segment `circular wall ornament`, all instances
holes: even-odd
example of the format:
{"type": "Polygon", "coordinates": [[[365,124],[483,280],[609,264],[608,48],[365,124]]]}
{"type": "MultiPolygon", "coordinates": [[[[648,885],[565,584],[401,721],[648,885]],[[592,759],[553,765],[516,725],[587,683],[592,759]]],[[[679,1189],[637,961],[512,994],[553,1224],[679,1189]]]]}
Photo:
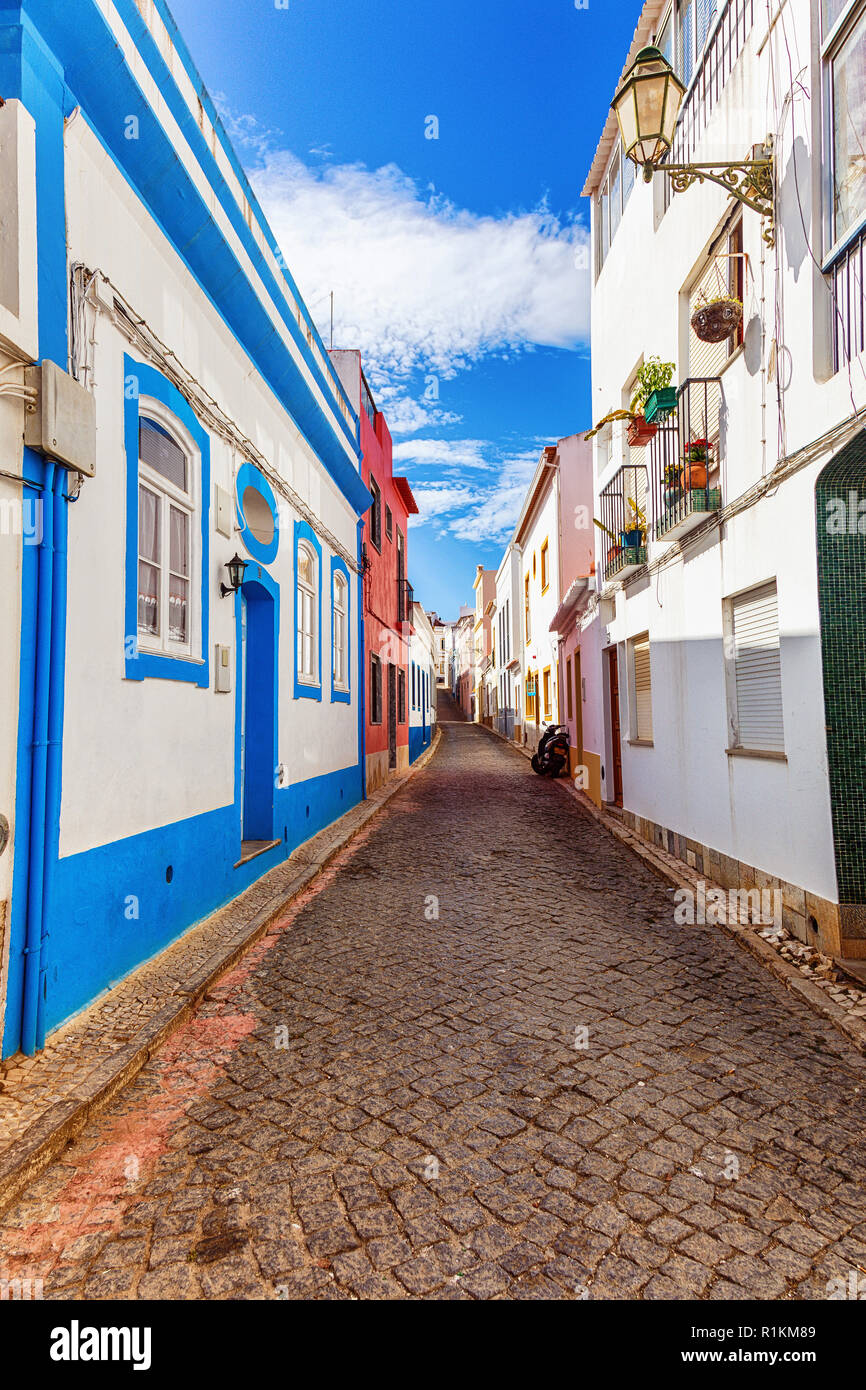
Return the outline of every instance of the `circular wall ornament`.
{"type": "Polygon", "coordinates": [[[236,482],[236,508],[241,540],[250,555],[262,564],[271,564],[276,557],[279,547],[279,512],[273,491],[261,472],[249,463],[244,463],[239,470],[236,482]]]}

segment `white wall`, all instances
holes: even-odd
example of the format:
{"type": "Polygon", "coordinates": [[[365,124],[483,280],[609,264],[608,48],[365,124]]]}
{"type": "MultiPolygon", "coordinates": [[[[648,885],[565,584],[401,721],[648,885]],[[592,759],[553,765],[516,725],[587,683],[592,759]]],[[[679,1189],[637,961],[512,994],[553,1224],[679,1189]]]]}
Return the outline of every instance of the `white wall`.
{"type": "MultiPolygon", "coordinates": [[[[126,460],[123,445],[123,354],[143,356],[104,314],[97,317],[95,361],[98,443],[97,477],[84,483],[79,503],[70,509],[68,630],[61,853],[67,855],[233,802],[236,676],[230,696],[167,680],[124,680],[124,608],[126,460]]],[[[102,270],[285,480],[308,502],[350,556],[356,555],[356,517],[274,396],[244,357],[232,335],[107,157],[83,120],[67,127],[67,215],[70,258],[102,270]]],[[[323,545],[322,643],[323,701],[293,700],[293,510],[284,502],[285,528],[277,561],[268,568],[281,587],[279,760],[288,767],[286,785],[351,765],[357,758],[357,591],[353,576],[351,630],[353,705],[330,703],[330,551],[323,545]]],[[[218,596],[225,563],[236,549],[245,555],[242,540],[218,535],[211,526],[210,643],[227,643],[236,657],[233,603],[218,596]]],[[[234,474],[244,459],[211,429],[211,481],[234,494],[234,474]]]]}
{"type": "MultiPolygon", "coordinates": [[[[728,518],[668,567],[652,569],[661,556],[677,556],[678,546],[650,542],[650,573],[616,589],[616,617],[608,632],[623,658],[627,639],[645,630],[650,632],[654,747],[628,746],[627,667],[621,660],[624,801],[626,808],[826,898],[835,898],[835,872],[830,817],[818,619],[814,483],[829,454],[824,455],[773,490],[764,500],[728,518]],[[722,598],[773,577],[778,583],[786,762],[729,757],[722,638],[722,598]]],[[[721,375],[726,418],[721,482],[723,506],[737,500],[776,465],[866,404],[866,375],[860,368],[828,378],[823,283],[817,282],[802,233],[792,162],[793,138],[799,142],[798,178],[810,235],[820,254],[819,210],[811,198],[821,179],[819,146],[813,151],[814,112],[803,88],[820,93],[817,69],[809,60],[812,18],[807,0],[790,0],[768,38],[766,18],[761,16],[693,155],[694,160],[733,159],[775,131],[780,207],[776,252],[763,245],[758,214],[743,210],[744,243],[751,262],[745,295],[746,345],[721,375]],[[784,111],[781,102],[790,82],[785,38],[808,75],[784,111]]],[[[661,174],[651,188],[637,181],[592,296],[592,394],[594,419],[628,403],[627,388],[642,359],[654,354],[677,362],[676,382],[686,376],[690,328],[684,296],[730,208],[726,193],[709,183],[672,196],[670,209],[661,217],[661,174]]],[[[630,457],[621,427],[615,427],[611,464],[603,436],[595,442],[598,491],[630,457]]],[[[600,566],[607,542],[601,537],[597,553],[600,566]]]]}

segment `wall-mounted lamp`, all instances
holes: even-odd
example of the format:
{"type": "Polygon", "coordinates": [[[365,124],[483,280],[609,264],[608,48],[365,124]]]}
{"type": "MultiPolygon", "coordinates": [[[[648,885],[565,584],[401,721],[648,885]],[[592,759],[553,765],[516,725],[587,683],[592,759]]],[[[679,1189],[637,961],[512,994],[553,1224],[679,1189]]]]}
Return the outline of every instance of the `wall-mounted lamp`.
{"type": "Polygon", "coordinates": [[[733,163],[722,162],[683,164],[662,163],[672,144],[680,109],[686,89],[658,48],[650,46],[641,50],[623,79],[611,105],[617,117],[625,153],[643,172],[644,181],[649,182],[657,171],[670,177],[674,191],[681,192],[707,179],[718,184],[739,201],[757,212],[767,222],[763,232],[764,239],[771,247],[775,240],[775,203],[772,141],[756,148],[752,158],[733,163]]]}
{"type": "Polygon", "coordinates": [[[230,582],[229,586],[223,583],[220,586],[221,597],[226,597],[238,591],[242,585],[247,564],[242,558],[236,554],[226,565],[230,582]]]}

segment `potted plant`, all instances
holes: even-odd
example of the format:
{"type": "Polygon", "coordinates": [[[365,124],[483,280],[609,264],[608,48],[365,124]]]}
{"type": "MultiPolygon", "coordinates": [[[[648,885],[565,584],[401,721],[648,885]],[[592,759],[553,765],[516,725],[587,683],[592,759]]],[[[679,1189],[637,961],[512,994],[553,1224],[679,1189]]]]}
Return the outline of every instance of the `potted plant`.
{"type": "Polygon", "coordinates": [[[700,489],[706,489],[708,480],[708,471],[712,462],[712,447],[710,441],[706,439],[697,439],[690,441],[686,446],[682,474],[685,490],[700,489]]]}
{"type": "Polygon", "coordinates": [[[666,509],[670,508],[680,501],[682,496],[682,468],[678,465],[667,465],[664,470],[663,477],[663,501],[666,509]]]}
{"type": "MultiPolygon", "coordinates": [[[[638,419],[642,418],[647,426],[652,424],[655,419],[664,419],[676,405],[676,389],[671,386],[675,369],[674,362],[662,362],[658,356],[653,356],[646,359],[638,371],[635,390],[631,402],[631,410],[638,419]]],[[[656,432],[654,428],[650,436],[656,432]]]]}
{"type": "Polygon", "coordinates": [[[594,518],[594,524],[603,532],[608,536],[612,543],[607,552],[606,559],[606,564],[609,569],[621,553],[623,548],[616,536],[607,526],[598,519],[594,518]]]}
{"type": "Polygon", "coordinates": [[[738,329],[743,319],[743,303],[733,295],[723,293],[711,299],[702,295],[691,316],[691,325],[697,337],[706,343],[718,343],[730,338],[738,329]]]}
{"type": "Polygon", "coordinates": [[[644,513],[630,496],[627,500],[628,506],[625,527],[620,534],[620,540],[624,548],[631,549],[638,549],[646,544],[646,521],[644,513]]]}

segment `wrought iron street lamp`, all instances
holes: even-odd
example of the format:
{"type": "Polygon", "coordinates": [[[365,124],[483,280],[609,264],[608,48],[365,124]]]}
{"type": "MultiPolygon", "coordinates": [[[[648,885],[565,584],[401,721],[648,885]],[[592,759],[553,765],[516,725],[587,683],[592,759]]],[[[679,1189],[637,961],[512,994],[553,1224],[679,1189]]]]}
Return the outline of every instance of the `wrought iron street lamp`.
{"type": "Polygon", "coordinates": [[[221,597],[226,597],[238,591],[242,585],[247,564],[239,555],[235,554],[226,566],[229,575],[230,585],[220,584],[221,597]]]}
{"type": "Polygon", "coordinates": [[[764,239],[770,245],[774,245],[774,179],[772,143],[756,147],[751,158],[736,163],[720,162],[681,164],[662,163],[672,145],[679,112],[686,89],[659,48],[646,47],[638,53],[633,64],[625,75],[612,103],[618,122],[625,153],[643,172],[644,180],[649,183],[657,170],[670,177],[674,191],[681,192],[706,179],[717,183],[738,200],[755,211],[765,220],[764,239]]]}

